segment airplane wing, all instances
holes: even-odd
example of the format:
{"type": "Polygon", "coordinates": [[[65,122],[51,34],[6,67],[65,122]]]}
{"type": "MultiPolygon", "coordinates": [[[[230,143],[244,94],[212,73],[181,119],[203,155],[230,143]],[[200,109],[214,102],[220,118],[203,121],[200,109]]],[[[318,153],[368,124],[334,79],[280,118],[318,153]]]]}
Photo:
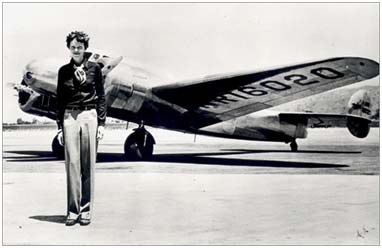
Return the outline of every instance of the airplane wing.
{"type": "Polygon", "coordinates": [[[152,93],[169,102],[185,109],[184,114],[185,123],[194,128],[198,128],[258,111],[340,87],[375,77],[379,74],[379,64],[372,60],[355,57],[340,57],[289,66],[261,71],[207,77],[200,80],[181,82],[152,88],[152,93]]]}

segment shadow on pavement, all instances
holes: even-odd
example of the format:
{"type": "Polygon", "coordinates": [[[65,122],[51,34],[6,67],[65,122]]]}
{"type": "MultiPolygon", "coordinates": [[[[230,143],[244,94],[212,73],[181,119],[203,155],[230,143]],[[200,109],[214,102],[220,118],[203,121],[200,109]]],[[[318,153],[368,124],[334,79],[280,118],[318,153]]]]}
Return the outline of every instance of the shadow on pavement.
{"type": "MultiPolygon", "coordinates": [[[[250,150],[240,149],[236,150],[226,149],[219,152],[199,153],[166,154],[154,155],[149,161],[163,163],[188,163],[217,165],[230,166],[248,166],[271,167],[305,168],[321,168],[350,167],[347,165],[304,162],[267,160],[249,159],[230,158],[208,157],[209,156],[237,155],[242,154],[261,153],[280,152],[290,154],[290,151],[268,150],[250,150]]],[[[43,151],[7,151],[7,153],[13,153],[25,155],[32,155],[30,156],[4,156],[3,158],[10,162],[52,161],[60,161],[49,152],[43,151]]],[[[97,158],[97,163],[123,162],[130,163],[137,162],[135,161],[130,161],[125,158],[124,154],[118,153],[107,153],[99,152],[97,158]]],[[[360,153],[362,152],[340,151],[299,151],[292,154],[307,153],[355,153],[360,153]]]]}
{"type": "Polygon", "coordinates": [[[49,216],[40,215],[36,216],[32,216],[28,218],[33,219],[41,221],[51,222],[63,224],[66,222],[66,216],[62,215],[51,215],[49,216]]]}
{"type": "Polygon", "coordinates": [[[221,149],[221,151],[233,151],[251,153],[293,153],[297,154],[302,153],[324,154],[360,154],[363,152],[361,151],[346,151],[322,150],[301,150],[294,152],[287,150],[259,150],[239,149],[221,149]]]}
{"type": "Polygon", "coordinates": [[[22,150],[18,151],[3,151],[3,159],[10,162],[21,162],[26,161],[24,162],[31,161],[56,161],[61,160],[54,156],[53,156],[52,152],[48,151],[43,151],[25,150],[22,150]],[[6,153],[10,153],[22,155],[23,156],[11,156],[6,153]]]}
{"type": "Polygon", "coordinates": [[[349,167],[348,165],[334,164],[317,163],[305,162],[287,161],[269,160],[245,159],[230,158],[226,158],[206,157],[197,155],[189,154],[176,154],[178,155],[170,154],[161,154],[153,157],[150,161],[162,163],[187,163],[216,165],[231,166],[243,166],[266,167],[275,167],[298,168],[330,168],[349,167]]]}

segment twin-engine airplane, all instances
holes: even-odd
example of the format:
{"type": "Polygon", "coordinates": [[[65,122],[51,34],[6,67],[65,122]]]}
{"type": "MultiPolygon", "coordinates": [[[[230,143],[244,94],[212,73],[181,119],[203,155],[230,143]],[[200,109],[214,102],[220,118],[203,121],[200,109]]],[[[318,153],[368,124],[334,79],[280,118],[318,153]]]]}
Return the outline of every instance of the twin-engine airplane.
{"type": "MultiPolygon", "coordinates": [[[[144,127],[145,125],[184,132],[228,138],[290,143],[291,151],[297,151],[296,138],[307,138],[307,128],[316,126],[335,127],[347,127],[351,134],[359,138],[367,137],[370,129],[371,101],[366,91],[362,90],[357,92],[351,97],[347,107],[347,113],[341,114],[295,112],[269,112],[264,110],[299,99],[372,78],[379,74],[379,64],[372,60],[355,57],[340,57],[259,71],[209,76],[200,79],[172,83],[154,73],[127,62],[123,62],[121,57],[114,58],[95,52],[86,54],[89,60],[100,64],[105,78],[104,84],[108,109],[107,114],[111,117],[140,124],[138,128],[125,140],[124,150],[127,157],[137,159],[147,159],[153,154],[154,138],[144,127]]],[[[25,112],[56,120],[56,90],[58,69],[63,63],[56,60],[33,60],[26,66],[22,82],[15,87],[18,92],[20,108],[25,112]]],[[[52,150],[58,156],[63,154],[63,147],[59,145],[56,135],[52,143],[52,150]]]]}

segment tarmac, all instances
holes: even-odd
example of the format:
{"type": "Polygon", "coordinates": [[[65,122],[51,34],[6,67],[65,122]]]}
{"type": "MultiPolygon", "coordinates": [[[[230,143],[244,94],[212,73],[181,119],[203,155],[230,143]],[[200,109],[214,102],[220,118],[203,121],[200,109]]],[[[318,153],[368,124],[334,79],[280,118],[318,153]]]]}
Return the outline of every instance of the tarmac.
{"type": "Polygon", "coordinates": [[[64,161],[51,157],[50,144],[55,130],[3,132],[3,245],[380,245],[379,186],[379,129],[374,128],[366,139],[355,139],[344,129],[311,129],[307,140],[298,141],[300,152],[290,152],[288,144],[220,139],[172,132],[155,129],[150,130],[157,142],[152,161],[126,161],[122,154],[124,140],[131,130],[106,130],[105,139],[100,143],[97,166],[93,220],[89,226],[65,227],[66,199],[66,187],[64,161]]]}

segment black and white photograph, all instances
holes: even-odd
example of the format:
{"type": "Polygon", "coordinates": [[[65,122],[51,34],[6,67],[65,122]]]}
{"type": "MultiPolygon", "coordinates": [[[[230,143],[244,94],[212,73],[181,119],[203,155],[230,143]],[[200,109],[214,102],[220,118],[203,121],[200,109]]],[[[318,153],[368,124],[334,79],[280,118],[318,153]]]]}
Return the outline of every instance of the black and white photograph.
{"type": "Polygon", "coordinates": [[[379,130],[380,92],[379,74],[380,44],[380,4],[348,2],[240,2],[2,2],[2,245],[31,245],[35,246],[82,245],[102,246],[121,245],[212,246],[259,245],[380,245],[380,135],[379,130]]]}

